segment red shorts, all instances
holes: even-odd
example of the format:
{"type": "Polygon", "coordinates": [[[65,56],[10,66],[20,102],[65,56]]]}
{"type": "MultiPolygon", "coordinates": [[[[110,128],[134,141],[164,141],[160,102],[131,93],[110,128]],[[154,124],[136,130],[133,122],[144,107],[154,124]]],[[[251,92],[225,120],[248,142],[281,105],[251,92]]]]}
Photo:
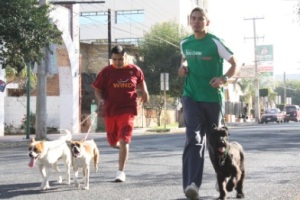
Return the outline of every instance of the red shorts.
{"type": "Polygon", "coordinates": [[[120,139],[124,140],[125,142],[130,143],[131,140],[134,123],[134,115],[130,114],[122,114],[122,115],[110,117],[105,117],[105,121],[107,136],[108,143],[112,146],[115,146],[120,139]]]}

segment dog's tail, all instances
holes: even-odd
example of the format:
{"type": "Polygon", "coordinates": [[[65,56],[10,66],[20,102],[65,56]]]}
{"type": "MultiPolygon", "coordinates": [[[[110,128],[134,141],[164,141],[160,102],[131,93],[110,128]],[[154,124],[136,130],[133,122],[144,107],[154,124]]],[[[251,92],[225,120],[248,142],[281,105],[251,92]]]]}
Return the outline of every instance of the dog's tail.
{"type": "Polygon", "coordinates": [[[60,131],[66,134],[62,136],[58,139],[66,141],[71,141],[72,139],[72,135],[70,131],[66,129],[64,129],[60,131]]]}
{"type": "Polygon", "coordinates": [[[100,157],[100,153],[98,148],[95,142],[92,140],[95,146],[94,151],[93,149],[94,159],[94,164],[95,170],[97,173],[98,169],[98,166],[100,157]]]}

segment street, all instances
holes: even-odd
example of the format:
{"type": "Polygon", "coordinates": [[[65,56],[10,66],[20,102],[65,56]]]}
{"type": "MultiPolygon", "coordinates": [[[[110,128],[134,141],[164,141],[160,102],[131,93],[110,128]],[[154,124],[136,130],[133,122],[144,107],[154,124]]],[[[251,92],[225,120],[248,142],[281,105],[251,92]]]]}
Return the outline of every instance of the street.
{"type": "MultiPolygon", "coordinates": [[[[73,172],[71,186],[57,184],[55,173],[50,177],[50,190],[40,191],[41,178],[37,166],[33,168],[28,167],[29,158],[27,145],[28,141],[23,141],[9,145],[0,145],[1,154],[0,159],[0,172],[1,176],[0,199],[14,199],[31,200],[35,199],[54,200],[66,199],[113,200],[139,200],[143,199],[152,200],[164,199],[171,200],[185,200],[181,180],[181,157],[185,140],[184,129],[177,129],[171,133],[136,133],[131,143],[129,161],[125,170],[127,178],[125,183],[117,183],[113,182],[117,168],[117,150],[110,148],[107,144],[104,133],[90,134],[88,139],[94,138],[100,150],[100,160],[99,169],[97,173],[91,167],[90,184],[90,191],[80,190],[75,187],[73,181],[73,172]]],[[[249,126],[230,126],[230,140],[239,142],[245,149],[246,160],[245,164],[246,172],[244,187],[245,199],[256,200],[300,200],[300,150],[300,123],[292,123],[276,124],[269,123],[249,126]]],[[[206,157],[203,181],[200,191],[200,199],[207,200],[218,198],[218,193],[215,189],[216,178],[207,153],[206,157]]],[[[228,194],[229,199],[235,199],[235,191],[228,194]]],[[[83,139],[84,135],[73,135],[73,139],[83,139]]],[[[58,138],[59,134],[51,135],[51,138],[58,138]]],[[[59,169],[64,170],[62,163],[59,169]]]]}

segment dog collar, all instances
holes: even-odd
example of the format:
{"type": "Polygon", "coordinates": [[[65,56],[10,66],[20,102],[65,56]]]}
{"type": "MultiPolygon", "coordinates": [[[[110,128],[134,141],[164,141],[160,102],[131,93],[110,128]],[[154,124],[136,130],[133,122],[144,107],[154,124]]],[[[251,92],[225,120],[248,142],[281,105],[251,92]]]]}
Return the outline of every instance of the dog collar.
{"type": "Polygon", "coordinates": [[[226,148],[223,155],[221,156],[219,156],[219,164],[220,166],[224,166],[226,159],[228,155],[228,148],[226,148]]]}

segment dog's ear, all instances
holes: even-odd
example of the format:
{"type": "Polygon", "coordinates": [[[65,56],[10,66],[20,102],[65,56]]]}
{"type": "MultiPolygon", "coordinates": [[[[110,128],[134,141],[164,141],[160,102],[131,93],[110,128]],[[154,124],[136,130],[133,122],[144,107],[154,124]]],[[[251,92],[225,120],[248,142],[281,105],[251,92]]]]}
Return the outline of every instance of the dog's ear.
{"type": "Polygon", "coordinates": [[[66,141],[67,144],[70,148],[71,146],[71,145],[75,142],[71,140],[72,141],[66,141]]]}
{"type": "Polygon", "coordinates": [[[30,143],[35,142],[35,138],[33,137],[30,138],[30,143]]]}

